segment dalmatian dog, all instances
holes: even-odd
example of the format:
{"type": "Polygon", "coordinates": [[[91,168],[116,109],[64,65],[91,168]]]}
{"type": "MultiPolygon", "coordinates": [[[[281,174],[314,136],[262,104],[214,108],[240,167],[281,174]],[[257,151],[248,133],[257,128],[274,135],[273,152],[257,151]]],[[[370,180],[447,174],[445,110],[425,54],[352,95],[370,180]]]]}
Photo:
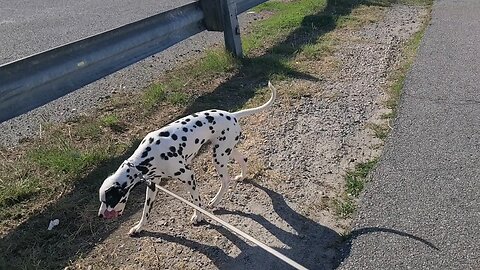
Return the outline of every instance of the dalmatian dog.
{"type": "MultiPolygon", "coordinates": [[[[210,201],[209,206],[214,208],[218,205],[226,191],[231,180],[228,175],[227,164],[231,157],[241,166],[241,174],[235,177],[233,181],[240,181],[247,175],[247,159],[235,147],[241,135],[241,129],[238,120],[243,117],[265,110],[272,105],[276,97],[276,90],[269,81],[268,85],[272,92],[271,97],[268,102],[261,106],[232,113],[226,111],[213,109],[200,112],[184,117],[156,131],[150,132],[143,140],[132,156],[123,162],[114,174],[105,179],[99,190],[99,197],[101,204],[98,215],[106,219],[111,219],[122,215],[131,190],[137,183],[147,182],[146,198],[141,219],[129,232],[130,236],[141,232],[149,217],[157,193],[156,186],[162,178],[175,178],[182,182],[192,201],[197,206],[202,207],[195,179],[190,164],[202,145],[210,141],[213,147],[213,159],[215,167],[221,180],[221,186],[214,198],[210,201]]],[[[203,220],[201,213],[195,210],[191,220],[195,224],[203,220]]]]}

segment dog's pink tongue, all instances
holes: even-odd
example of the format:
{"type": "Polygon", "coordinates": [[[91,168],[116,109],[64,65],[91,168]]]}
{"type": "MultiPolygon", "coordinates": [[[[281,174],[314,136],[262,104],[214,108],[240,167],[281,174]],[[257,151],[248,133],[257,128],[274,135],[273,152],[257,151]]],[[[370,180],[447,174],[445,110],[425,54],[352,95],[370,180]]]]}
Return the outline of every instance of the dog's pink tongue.
{"type": "Polygon", "coordinates": [[[114,210],[108,211],[107,209],[104,213],[104,218],[109,219],[115,218],[118,217],[118,212],[114,210]]]}

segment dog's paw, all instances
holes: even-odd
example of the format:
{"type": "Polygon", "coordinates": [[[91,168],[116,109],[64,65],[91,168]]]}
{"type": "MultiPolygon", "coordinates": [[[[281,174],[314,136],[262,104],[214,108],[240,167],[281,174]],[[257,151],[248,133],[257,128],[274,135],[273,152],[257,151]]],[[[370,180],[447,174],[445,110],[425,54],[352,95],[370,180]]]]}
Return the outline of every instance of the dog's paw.
{"type": "Polygon", "coordinates": [[[200,214],[194,213],[190,220],[193,225],[196,225],[200,223],[204,220],[203,215],[199,213],[200,214]]]}
{"type": "Polygon", "coordinates": [[[239,181],[237,182],[239,182],[244,180],[244,176],[242,175],[238,175],[234,177],[233,180],[235,182],[239,181]]]}
{"type": "Polygon", "coordinates": [[[138,235],[142,230],[141,226],[139,225],[141,224],[137,224],[137,225],[131,228],[128,234],[129,234],[129,236],[133,237],[138,235]]]}

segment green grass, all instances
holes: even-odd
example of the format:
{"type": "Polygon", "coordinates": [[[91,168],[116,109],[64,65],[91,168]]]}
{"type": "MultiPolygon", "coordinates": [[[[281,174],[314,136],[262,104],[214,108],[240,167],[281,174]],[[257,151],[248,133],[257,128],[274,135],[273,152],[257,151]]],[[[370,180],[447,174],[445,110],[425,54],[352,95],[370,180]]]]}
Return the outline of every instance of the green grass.
{"type": "Polygon", "coordinates": [[[364,188],[365,183],[367,177],[370,172],[375,166],[377,162],[377,158],[373,160],[365,163],[358,164],[355,166],[355,170],[348,172],[345,177],[346,183],[346,191],[347,195],[351,195],[357,198],[364,188]]]}
{"type": "Polygon", "coordinates": [[[332,19],[327,16],[321,17],[316,17],[309,22],[305,20],[306,16],[321,12],[326,6],[326,0],[302,0],[304,1],[282,2],[267,2],[253,9],[257,12],[261,12],[265,11],[274,13],[274,15],[254,26],[251,34],[242,39],[244,53],[248,55],[251,51],[261,47],[267,40],[278,40],[294,30],[299,31],[298,27],[303,27],[308,31],[317,27],[325,27],[326,24],[330,24],[332,19]]]}
{"type": "Polygon", "coordinates": [[[31,177],[27,177],[18,181],[12,182],[8,184],[4,183],[0,186],[0,207],[9,207],[27,200],[33,197],[40,192],[42,186],[39,180],[31,177]]]}
{"type": "Polygon", "coordinates": [[[99,163],[100,162],[105,160],[109,155],[106,149],[81,150],[77,148],[72,144],[65,145],[53,145],[35,149],[29,155],[32,161],[40,166],[48,169],[56,173],[61,173],[77,175],[83,172],[85,168],[99,163]]]}
{"type": "Polygon", "coordinates": [[[119,119],[117,115],[113,114],[109,114],[102,117],[102,123],[106,126],[111,127],[119,124],[119,119]]]}
{"type": "Polygon", "coordinates": [[[342,218],[347,219],[345,218],[350,218],[355,211],[356,209],[356,204],[354,200],[352,198],[348,197],[344,200],[342,201],[336,200],[338,201],[335,201],[336,208],[336,212],[339,217],[342,218]]]}
{"type": "Polygon", "coordinates": [[[76,135],[77,135],[81,138],[97,138],[103,135],[103,131],[100,126],[100,123],[97,121],[82,121],[80,125],[78,125],[78,127],[76,131],[76,135]]]}

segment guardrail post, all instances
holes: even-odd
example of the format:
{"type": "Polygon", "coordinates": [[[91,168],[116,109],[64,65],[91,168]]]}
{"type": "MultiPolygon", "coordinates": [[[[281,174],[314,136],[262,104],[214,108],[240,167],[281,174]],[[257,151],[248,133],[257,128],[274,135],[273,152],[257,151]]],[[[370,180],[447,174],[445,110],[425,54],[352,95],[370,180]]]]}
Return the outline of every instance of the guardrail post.
{"type": "Polygon", "coordinates": [[[240,33],[240,29],[237,16],[237,8],[235,0],[223,0],[222,3],[223,22],[224,28],[224,32],[225,46],[227,50],[237,57],[242,57],[242,47],[240,33]]]}
{"type": "Polygon", "coordinates": [[[242,48],[240,34],[240,29],[237,16],[237,7],[236,0],[200,0],[200,4],[205,15],[204,22],[208,31],[224,31],[225,46],[227,50],[237,57],[242,57],[242,48]]]}

